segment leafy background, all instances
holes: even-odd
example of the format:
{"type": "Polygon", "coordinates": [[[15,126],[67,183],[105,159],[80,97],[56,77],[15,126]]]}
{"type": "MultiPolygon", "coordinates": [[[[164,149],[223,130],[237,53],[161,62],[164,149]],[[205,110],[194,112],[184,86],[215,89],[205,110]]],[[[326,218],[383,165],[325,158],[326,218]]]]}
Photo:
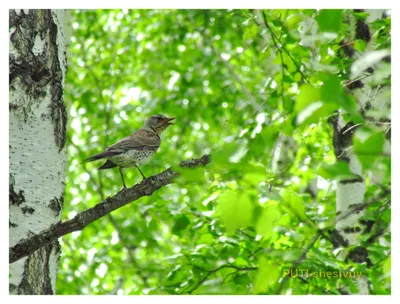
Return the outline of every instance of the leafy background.
{"type": "MultiPolygon", "coordinates": [[[[344,49],[339,43],[355,31],[350,20],[366,19],[367,14],[344,10],[264,10],[265,18],[256,18],[257,12],[248,10],[73,10],[65,96],[69,109],[69,156],[64,218],[68,219],[119,191],[122,186],[118,170],[96,171],[102,163],[79,164],[83,159],[98,152],[139,128],[148,116],[159,113],[176,118],[176,123],[163,133],[161,147],[150,163],[141,167],[146,176],[154,175],[171,166],[176,168],[180,161],[212,153],[212,162],[205,168],[183,170],[175,183],[120,209],[77,232],[62,238],[62,254],[57,284],[58,294],[336,294],[344,293],[338,286],[348,286],[353,293],[358,289],[352,279],[284,278],[284,270],[299,267],[310,271],[347,270],[362,271],[371,281],[371,294],[390,294],[390,204],[390,157],[381,155],[384,137],[388,134],[388,126],[368,125],[363,129],[369,141],[355,141],[358,151],[368,152],[363,162],[366,175],[380,174],[378,182],[368,179],[366,199],[380,198],[368,207],[366,219],[380,223],[363,236],[373,266],[340,261],[330,240],[319,235],[317,230],[334,228],[336,178],[350,174],[347,164],[336,161],[332,143],[333,131],[328,119],[340,108],[347,111],[350,120],[362,123],[365,118],[358,113],[356,99],[343,89],[342,82],[349,79],[352,60],[342,54],[344,49]],[[387,242],[366,242],[377,233],[387,242]],[[276,154],[280,147],[287,147],[283,156],[276,154]]],[[[369,24],[376,41],[375,49],[390,49],[390,18],[383,18],[369,24]]],[[[375,80],[383,86],[390,85],[390,63],[380,64],[380,77],[375,80]]],[[[142,178],[135,168],[123,171],[129,188],[142,178]]],[[[362,39],[354,39],[355,52],[364,52],[367,46],[362,39]]],[[[390,118],[390,110],[384,109],[380,114],[390,118]]],[[[383,94],[390,101],[390,89],[383,94]]]]}

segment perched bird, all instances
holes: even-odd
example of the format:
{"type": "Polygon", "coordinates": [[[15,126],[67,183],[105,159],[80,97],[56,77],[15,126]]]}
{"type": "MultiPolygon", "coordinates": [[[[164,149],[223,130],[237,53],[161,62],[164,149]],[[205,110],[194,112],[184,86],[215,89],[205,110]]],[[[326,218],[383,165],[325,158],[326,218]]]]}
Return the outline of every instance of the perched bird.
{"type": "Polygon", "coordinates": [[[123,188],[126,189],[124,178],[122,172],[123,168],[131,167],[135,167],[139,170],[144,180],[146,178],[138,166],[148,162],[155,153],[159,147],[161,142],[159,135],[169,126],[174,118],[168,118],[163,115],[154,115],[146,119],[142,128],[114,144],[110,146],[103,152],[90,157],[84,160],[83,163],[85,163],[103,159],[107,160],[98,170],[113,168],[118,166],[123,182],[123,188]]]}

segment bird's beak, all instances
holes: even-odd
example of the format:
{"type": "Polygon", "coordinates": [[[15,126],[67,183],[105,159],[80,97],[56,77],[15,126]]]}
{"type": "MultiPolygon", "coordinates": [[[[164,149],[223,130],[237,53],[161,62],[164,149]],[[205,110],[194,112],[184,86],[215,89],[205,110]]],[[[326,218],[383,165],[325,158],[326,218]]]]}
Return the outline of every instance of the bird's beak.
{"type": "Polygon", "coordinates": [[[167,122],[168,127],[169,125],[173,125],[174,124],[170,122],[176,118],[167,118],[166,120],[167,122]]]}

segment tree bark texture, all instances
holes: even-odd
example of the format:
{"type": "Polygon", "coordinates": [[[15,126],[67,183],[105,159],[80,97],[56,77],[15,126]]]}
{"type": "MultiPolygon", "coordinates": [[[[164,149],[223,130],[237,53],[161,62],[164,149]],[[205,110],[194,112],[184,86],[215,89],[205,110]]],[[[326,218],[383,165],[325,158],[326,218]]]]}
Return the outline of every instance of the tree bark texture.
{"type": "MultiPolygon", "coordinates": [[[[355,206],[359,206],[363,204],[366,190],[366,177],[363,168],[353,149],[353,135],[361,124],[355,124],[351,121],[346,122],[342,110],[330,120],[333,126],[333,144],[337,160],[347,162],[351,171],[356,177],[349,179],[342,179],[337,182],[336,197],[336,210],[337,214],[336,229],[338,236],[338,246],[343,247],[351,247],[353,248],[344,255],[339,255],[339,259],[347,259],[356,263],[365,263],[370,266],[367,249],[360,244],[360,237],[366,229],[365,224],[361,219],[365,214],[364,208],[350,214],[343,220],[343,215],[349,213],[355,206]]],[[[377,94],[378,91],[372,87],[372,77],[367,77],[361,80],[349,79],[349,84],[347,88],[354,96],[359,106],[359,112],[364,113],[367,109],[372,107],[382,110],[382,104],[386,102],[384,94],[377,94]]],[[[350,42],[353,39],[362,39],[367,45],[367,51],[374,50],[375,45],[371,37],[372,37],[368,23],[383,17],[384,10],[367,10],[370,15],[366,20],[350,21],[355,30],[352,37],[348,37],[350,42]]],[[[362,276],[357,282],[359,290],[358,294],[369,294],[367,276],[362,276]]],[[[344,54],[355,61],[364,54],[356,54],[353,48],[348,42],[342,41],[344,45],[350,45],[344,50],[344,54]]],[[[366,74],[370,68],[366,67],[366,74]]]]}
{"type": "MultiPolygon", "coordinates": [[[[9,246],[17,244],[20,240],[45,229],[60,220],[63,205],[66,156],[66,128],[67,114],[63,99],[63,91],[66,68],[66,41],[64,35],[64,10],[20,10],[9,10],[9,152],[9,246]]],[[[60,249],[59,243],[55,240],[34,253],[10,265],[9,294],[54,294],[60,249]]]]}

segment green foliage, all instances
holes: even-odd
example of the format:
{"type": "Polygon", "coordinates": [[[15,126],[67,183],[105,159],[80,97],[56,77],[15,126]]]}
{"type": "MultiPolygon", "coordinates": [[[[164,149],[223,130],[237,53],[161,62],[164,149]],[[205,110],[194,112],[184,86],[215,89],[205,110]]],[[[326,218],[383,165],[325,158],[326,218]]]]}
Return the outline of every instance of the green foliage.
{"type": "Polygon", "coordinates": [[[347,162],[339,161],[332,164],[324,164],[319,168],[318,173],[320,176],[326,179],[349,179],[356,178],[356,174],[355,176],[351,171],[347,162]]]}
{"type": "MultiPolygon", "coordinates": [[[[84,158],[99,152],[140,127],[148,116],[159,113],[176,118],[176,122],[161,135],[162,145],[151,161],[140,168],[147,177],[170,167],[181,174],[174,183],[134,202],[93,223],[79,233],[73,233],[62,238],[62,254],[57,284],[57,294],[273,294],[277,293],[308,294],[341,294],[340,286],[348,286],[350,290],[357,290],[357,285],[349,278],[333,279],[286,277],[285,271],[294,267],[315,271],[352,270],[362,271],[370,280],[371,292],[375,294],[390,294],[390,203],[390,158],[387,146],[390,126],[384,122],[391,114],[385,105],[390,98],[390,89],[377,97],[381,103],[379,109],[366,107],[361,111],[361,98],[343,85],[351,78],[351,66],[355,59],[344,56],[342,44],[354,30],[351,18],[368,19],[367,13],[356,13],[346,10],[264,10],[269,29],[252,10],[75,10],[72,15],[73,32],[70,42],[65,97],[69,113],[68,140],[68,172],[63,218],[68,219],[118,192],[123,186],[117,169],[97,171],[102,162],[79,164],[84,158]],[[361,241],[371,253],[373,266],[340,260],[338,254],[346,249],[336,250],[328,236],[335,224],[337,180],[354,177],[347,162],[336,161],[333,126],[328,122],[340,110],[345,120],[354,124],[352,141],[349,146],[361,163],[367,186],[365,201],[380,197],[367,207],[364,221],[375,223],[361,241]],[[182,169],[177,165],[183,160],[200,157],[211,153],[212,162],[205,167],[182,169]]],[[[390,17],[369,23],[377,51],[390,49],[390,17]]],[[[377,87],[390,87],[390,62],[378,63],[370,84],[372,97],[377,87]]],[[[137,168],[123,170],[128,188],[142,179],[137,168]]],[[[368,44],[356,38],[353,47],[359,52],[364,52],[368,44]]]]}
{"type": "Polygon", "coordinates": [[[335,9],[322,9],[316,18],[319,28],[320,31],[331,32],[337,32],[340,30],[342,23],[343,14],[343,10],[335,9]]]}
{"type": "Polygon", "coordinates": [[[220,217],[228,233],[233,233],[239,228],[243,227],[247,227],[250,223],[252,216],[253,209],[253,205],[249,196],[245,193],[238,193],[232,190],[228,190],[220,196],[218,200],[218,204],[215,212],[216,216],[220,217]]]}
{"type": "Polygon", "coordinates": [[[260,268],[256,277],[253,292],[255,294],[265,294],[273,288],[276,284],[281,274],[281,272],[278,265],[275,264],[271,261],[267,261],[264,259],[260,259],[260,268]]]}

